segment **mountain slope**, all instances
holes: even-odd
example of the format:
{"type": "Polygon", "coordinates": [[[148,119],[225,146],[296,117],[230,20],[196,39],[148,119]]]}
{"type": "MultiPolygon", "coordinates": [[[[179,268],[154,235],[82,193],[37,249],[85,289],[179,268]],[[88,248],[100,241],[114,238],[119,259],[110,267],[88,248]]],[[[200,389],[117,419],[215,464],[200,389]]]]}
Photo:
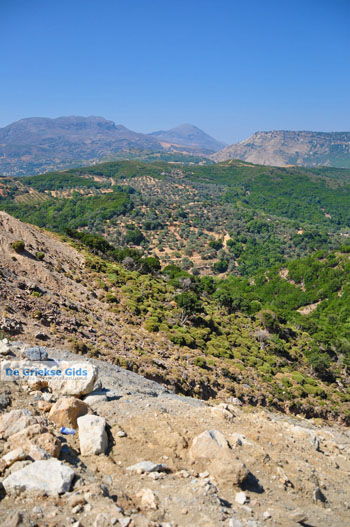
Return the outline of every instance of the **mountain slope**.
{"type": "Polygon", "coordinates": [[[0,213],[0,296],[1,300],[0,331],[36,344],[44,341],[53,346],[68,346],[81,353],[100,357],[138,372],[149,378],[163,382],[176,391],[208,399],[233,395],[255,405],[269,405],[288,412],[349,421],[350,392],[347,374],[349,363],[349,336],[346,324],[348,286],[344,287],[343,297],[337,297],[341,283],[346,283],[349,266],[346,253],[339,261],[339,271],[329,275],[328,269],[337,264],[337,259],[316,257],[314,267],[315,273],[305,285],[307,294],[299,295],[298,267],[288,268],[295,285],[281,281],[273,294],[268,288],[268,279],[276,281],[271,274],[253,277],[257,285],[256,292],[249,289],[253,282],[229,280],[225,283],[212,279],[195,277],[172,265],[161,270],[153,258],[142,258],[133,251],[118,251],[102,238],[72,230],[68,240],[21,222],[4,213],[0,213]],[[303,323],[296,310],[307,303],[325,299],[326,294],[333,297],[303,323]],[[338,317],[336,323],[327,318],[332,306],[337,306],[338,317]],[[283,301],[288,287],[289,312],[283,312],[283,301]],[[331,325],[343,328],[335,335],[330,331],[331,325]],[[318,291],[318,276],[322,276],[322,291],[318,291]]]}
{"type": "Polygon", "coordinates": [[[238,143],[226,147],[212,156],[215,161],[224,161],[230,159],[239,159],[258,164],[280,166],[296,165],[307,166],[319,166],[350,167],[350,132],[330,132],[288,131],[257,132],[247,139],[238,143]]]}
{"type": "Polygon", "coordinates": [[[20,120],[0,129],[0,173],[7,175],[16,175],[31,174],[59,168],[63,168],[112,157],[121,152],[130,152],[134,150],[154,152],[163,150],[161,146],[156,139],[147,135],[134,132],[121,125],[116,124],[101,117],[87,117],[71,116],[53,119],[45,118],[30,118],[20,120]]]}
{"type": "Polygon", "coordinates": [[[195,126],[190,124],[183,124],[166,131],[157,131],[150,134],[149,135],[156,138],[160,142],[165,143],[166,148],[173,147],[186,147],[187,150],[197,151],[202,153],[206,152],[207,153],[215,152],[223,148],[225,144],[218,141],[195,126]]]}

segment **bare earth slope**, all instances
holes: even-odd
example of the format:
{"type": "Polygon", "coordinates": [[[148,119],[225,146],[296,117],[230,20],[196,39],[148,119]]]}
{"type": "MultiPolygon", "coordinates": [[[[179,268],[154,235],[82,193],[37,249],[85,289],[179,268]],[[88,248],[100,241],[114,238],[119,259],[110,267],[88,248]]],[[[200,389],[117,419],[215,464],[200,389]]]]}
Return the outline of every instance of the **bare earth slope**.
{"type": "Polygon", "coordinates": [[[212,156],[215,161],[225,161],[229,159],[238,159],[257,164],[279,166],[297,165],[306,166],[325,166],[350,167],[350,132],[333,132],[285,131],[257,132],[247,139],[235,144],[226,147],[212,156]]]}

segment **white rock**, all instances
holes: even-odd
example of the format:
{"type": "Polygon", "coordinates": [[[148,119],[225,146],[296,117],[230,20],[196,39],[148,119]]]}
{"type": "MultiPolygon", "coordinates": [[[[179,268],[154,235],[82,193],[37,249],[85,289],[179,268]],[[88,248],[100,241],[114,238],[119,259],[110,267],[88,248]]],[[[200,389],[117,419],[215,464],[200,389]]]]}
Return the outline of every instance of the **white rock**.
{"type": "Polygon", "coordinates": [[[90,405],[98,404],[102,402],[107,401],[107,396],[104,394],[91,394],[84,398],[84,402],[89,405],[92,406],[90,405]]]}
{"type": "Polygon", "coordinates": [[[138,473],[143,473],[158,472],[167,471],[168,469],[167,465],[161,464],[157,464],[150,461],[142,461],[134,465],[130,466],[125,469],[129,471],[134,471],[138,473]]]}
{"type": "Polygon", "coordinates": [[[76,375],[72,379],[62,378],[55,378],[49,379],[48,384],[53,393],[63,395],[73,395],[80,396],[88,394],[93,390],[97,377],[97,368],[88,362],[74,362],[73,364],[70,362],[59,362],[59,369],[64,370],[70,368],[74,368],[76,371],[81,370],[86,370],[88,375],[79,377],[76,375]]]}
{"type": "Polygon", "coordinates": [[[231,518],[228,523],[228,527],[243,527],[243,525],[239,519],[235,518],[231,518]]]}
{"type": "Polygon", "coordinates": [[[8,339],[4,338],[6,339],[1,340],[0,343],[0,355],[7,355],[9,354],[11,349],[11,345],[9,343],[8,339]]]}
{"type": "Polygon", "coordinates": [[[119,523],[121,527],[127,527],[129,526],[131,522],[131,518],[129,517],[125,517],[123,518],[119,518],[119,523]]]}
{"type": "Polygon", "coordinates": [[[247,503],[248,499],[245,493],[246,492],[241,491],[241,492],[236,493],[235,497],[235,501],[240,504],[243,505],[246,503],[247,503]]]}
{"type": "Polygon", "coordinates": [[[12,465],[13,463],[26,459],[27,455],[22,448],[17,448],[9,452],[1,458],[1,461],[4,462],[5,466],[8,467],[12,465]]]}
{"type": "Polygon", "coordinates": [[[45,401],[49,402],[53,402],[55,399],[54,395],[52,393],[46,392],[42,392],[41,398],[45,401]]]}
{"type": "Polygon", "coordinates": [[[140,491],[137,495],[138,499],[139,497],[141,502],[141,507],[145,509],[151,509],[155,510],[158,508],[159,500],[155,493],[150,489],[149,488],[145,488],[140,491]]]}
{"type": "Polygon", "coordinates": [[[194,438],[189,452],[191,459],[211,459],[215,455],[219,454],[222,449],[227,450],[231,447],[230,446],[224,435],[220,431],[216,430],[207,430],[202,433],[194,438]]]}
{"type": "Polygon", "coordinates": [[[56,459],[52,458],[53,459],[36,461],[13,473],[2,481],[7,494],[17,494],[30,491],[44,495],[57,495],[69,491],[75,474],[72,469],[56,459]]]}
{"type": "Polygon", "coordinates": [[[6,439],[12,435],[16,433],[21,431],[27,427],[36,423],[37,423],[37,419],[33,416],[28,411],[19,409],[20,410],[13,410],[2,415],[0,419],[0,434],[6,439]]]}
{"type": "Polygon", "coordinates": [[[80,451],[82,455],[91,455],[102,454],[106,452],[108,445],[108,439],[105,427],[106,427],[106,422],[103,417],[92,415],[85,415],[77,419],[79,433],[80,451]]]}

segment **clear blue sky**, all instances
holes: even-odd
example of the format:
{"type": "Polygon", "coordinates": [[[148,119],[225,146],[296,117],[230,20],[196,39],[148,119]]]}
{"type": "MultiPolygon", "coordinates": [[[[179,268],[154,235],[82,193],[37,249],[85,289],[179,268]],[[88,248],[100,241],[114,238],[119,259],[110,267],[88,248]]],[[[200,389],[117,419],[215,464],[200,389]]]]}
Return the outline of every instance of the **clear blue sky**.
{"type": "Polygon", "coordinates": [[[184,122],[196,124],[219,139],[232,142],[247,136],[254,131],[275,129],[350,130],[350,0],[148,0],[0,0],[0,127],[20,118],[32,116],[100,115],[139,131],[166,129],[184,122]]]}

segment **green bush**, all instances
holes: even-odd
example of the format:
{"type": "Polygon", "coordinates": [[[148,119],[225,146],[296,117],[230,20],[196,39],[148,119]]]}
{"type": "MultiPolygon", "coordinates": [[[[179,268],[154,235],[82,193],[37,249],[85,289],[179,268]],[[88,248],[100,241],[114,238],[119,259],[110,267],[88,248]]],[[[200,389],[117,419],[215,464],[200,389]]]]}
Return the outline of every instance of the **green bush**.
{"type": "Polygon", "coordinates": [[[11,247],[18,253],[22,253],[25,249],[25,244],[23,240],[17,240],[11,243],[11,247]]]}

